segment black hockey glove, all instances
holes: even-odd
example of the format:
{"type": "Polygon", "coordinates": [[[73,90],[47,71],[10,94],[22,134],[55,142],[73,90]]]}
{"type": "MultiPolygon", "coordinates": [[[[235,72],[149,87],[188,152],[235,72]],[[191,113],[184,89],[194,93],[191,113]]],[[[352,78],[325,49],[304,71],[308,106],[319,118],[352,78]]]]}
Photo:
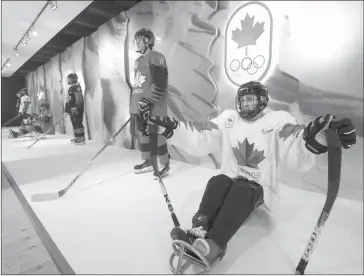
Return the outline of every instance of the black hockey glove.
{"type": "Polygon", "coordinates": [[[163,117],[159,116],[152,116],[154,115],[150,116],[149,123],[153,124],[158,125],[158,134],[159,134],[167,138],[168,139],[172,137],[173,135],[173,130],[177,128],[178,126],[178,121],[176,120],[172,117],[167,116],[163,117]]]}
{"type": "Polygon", "coordinates": [[[326,116],[321,116],[316,118],[309,123],[308,124],[305,128],[304,130],[303,137],[304,141],[306,141],[305,145],[307,149],[311,152],[315,154],[321,154],[327,152],[327,146],[323,145],[316,140],[316,136],[329,128],[329,125],[330,121],[334,118],[329,114],[324,115],[326,116]]]}
{"type": "Polygon", "coordinates": [[[338,118],[334,117],[328,114],[322,117],[318,117],[309,123],[306,127],[303,134],[303,138],[306,142],[305,144],[307,149],[316,154],[319,154],[327,152],[327,147],[323,145],[316,141],[315,137],[322,131],[329,129],[327,128],[335,129],[338,135],[342,145],[346,149],[352,147],[356,142],[356,133],[355,128],[349,118],[338,118]]]}
{"type": "Polygon", "coordinates": [[[354,126],[349,118],[338,118],[334,117],[330,124],[329,128],[335,129],[338,135],[341,142],[343,149],[347,149],[354,146],[356,143],[356,131],[354,126]]]}
{"type": "Polygon", "coordinates": [[[73,116],[78,116],[80,114],[79,109],[78,107],[72,107],[71,110],[73,116]]]}
{"type": "Polygon", "coordinates": [[[142,98],[138,103],[139,115],[141,116],[141,120],[144,121],[148,120],[150,115],[150,111],[152,106],[152,103],[146,99],[144,98],[142,98]]]}

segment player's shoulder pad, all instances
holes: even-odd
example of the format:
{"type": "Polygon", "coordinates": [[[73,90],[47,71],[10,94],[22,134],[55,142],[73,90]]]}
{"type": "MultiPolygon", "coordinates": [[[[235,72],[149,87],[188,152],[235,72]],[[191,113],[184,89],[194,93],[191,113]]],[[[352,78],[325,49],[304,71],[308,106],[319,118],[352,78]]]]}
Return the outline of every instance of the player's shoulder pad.
{"type": "Polygon", "coordinates": [[[281,110],[279,111],[272,111],[266,114],[266,116],[269,116],[269,119],[277,126],[283,126],[287,124],[287,123],[292,124],[298,124],[298,122],[296,118],[293,115],[286,111],[281,110]]]}
{"type": "Polygon", "coordinates": [[[166,60],[163,54],[160,53],[155,51],[153,51],[149,54],[151,54],[150,61],[151,59],[151,64],[158,66],[166,66],[166,60]]]}

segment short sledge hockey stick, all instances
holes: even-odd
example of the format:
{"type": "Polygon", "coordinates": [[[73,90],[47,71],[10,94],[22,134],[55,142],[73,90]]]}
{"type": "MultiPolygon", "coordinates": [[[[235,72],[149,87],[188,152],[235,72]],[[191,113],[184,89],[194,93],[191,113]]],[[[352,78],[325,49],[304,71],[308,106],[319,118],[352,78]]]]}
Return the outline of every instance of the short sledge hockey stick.
{"type": "Polygon", "coordinates": [[[328,129],[326,134],[327,136],[328,160],[328,184],[326,200],[323,209],[309,241],[296,269],[296,274],[303,275],[308,264],[310,257],[319,238],[326,221],[328,218],[337,196],[339,189],[340,183],[342,154],[341,149],[341,144],[335,129],[328,129]]]}
{"type": "Polygon", "coordinates": [[[41,194],[37,194],[33,195],[31,199],[32,199],[33,202],[39,202],[53,200],[58,199],[64,195],[75,183],[84,172],[91,166],[93,162],[96,158],[107,146],[113,142],[115,138],[127,125],[131,120],[131,118],[129,118],[125,124],[111,137],[107,144],[105,144],[102,148],[89,162],[82,170],[80,173],[78,173],[67,187],[57,192],[51,193],[41,194]]]}
{"type": "Polygon", "coordinates": [[[65,115],[50,128],[44,133],[43,134],[38,136],[34,142],[29,146],[26,148],[29,149],[34,145],[41,139],[46,135],[57,125],[66,118],[69,114],[66,113],[65,115]]]}
{"type": "Polygon", "coordinates": [[[159,183],[165,199],[167,205],[171,215],[173,222],[175,226],[180,226],[180,224],[175,213],[168,195],[167,191],[161,178],[159,172],[157,155],[158,141],[158,126],[153,124],[149,124],[149,134],[150,140],[151,156],[152,164],[154,171],[157,174],[159,183]]]}

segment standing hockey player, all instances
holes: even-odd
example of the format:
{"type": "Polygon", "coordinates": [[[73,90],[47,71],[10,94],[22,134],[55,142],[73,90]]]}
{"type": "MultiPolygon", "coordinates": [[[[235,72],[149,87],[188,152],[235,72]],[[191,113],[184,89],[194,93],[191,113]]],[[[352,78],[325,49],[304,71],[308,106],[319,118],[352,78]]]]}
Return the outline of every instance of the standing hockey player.
{"type": "Polygon", "coordinates": [[[23,115],[27,113],[31,103],[31,100],[28,94],[28,92],[27,88],[22,88],[17,94],[18,98],[17,103],[18,115],[23,114],[23,115]]]}
{"type": "MultiPolygon", "coordinates": [[[[130,104],[130,113],[133,118],[136,128],[138,144],[141,152],[141,157],[144,161],[143,163],[134,167],[135,173],[142,173],[149,172],[153,170],[151,159],[150,145],[148,133],[148,121],[152,115],[162,118],[167,116],[167,112],[166,95],[168,91],[168,71],[165,57],[160,53],[153,50],[155,38],[153,33],[147,29],[141,29],[135,33],[134,40],[137,51],[141,56],[135,61],[135,73],[134,84],[130,104]]],[[[158,153],[159,161],[162,167],[159,173],[162,178],[169,174],[170,167],[169,165],[170,161],[167,147],[166,138],[162,135],[158,135],[158,153]]],[[[157,178],[155,171],[153,176],[157,178]]]]}
{"type": "Polygon", "coordinates": [[[279,192],[278,167],[281,163],[298,170],[308,170],[315,166],[318,155],[324,158],[327,151],[325,131],[331,128],[336,130],[342,143],[342,147],[346,149],[353,146],[356,142],[356,131],[349,118],[339,119],[328,114],[316,118],[307,125],[299,125],[296,119],[286,111],[267,111],[268,95],[267,89],[261,82],[251,81],[240,86],[237,93],[235,104],[235,110],[226,110],[211,122],[216,125],[214,129],[200,133],[196,131],[188,131],[183,127],[179,127],[170,144],[182,148],[190,154],[196,156],[204,156],[222,148],[222,159],[221,174],[213,177],[209,180],[198,210],[192,219],[192,228],[187,230],[176,227],[171,231],[172,239],[182,240],[190,244],[212,264],[225,250],[229,241],[237,231],[248,219],[256,208],[263,204],[272,212],[279,199],[279,192]],[[185,141],[191,141],[187,145],[185,141]]]}
{"type": "Polygon", "coordinates": [[[76,145],[84,145],[85,143],[84,127],[83,122],[84,105],[84,101],[81,87],[78,81],[78,77],[76,73],[72,73],[67,76],[67,82],[70,86],[68,93],[68,99],[66,103],[65,112],[70,114],[72,124],[74,133],[74,138],[70,141],[76,145]]]}
{"type": "Polygon", "coordinates": [[[23,121],[21,127],[18,132],[14,131],[11,129],[9,130],[10,134],[9,133],[9,138],[18,138],[30,133],[35,132],[38,134],[42,134],[48,131],[53,126],[51,122],[51,119],[52,115],[49,110],[49,105],[46,103],[42,103],[40,106],[40,115],[34,114],[27,114],[23,116],[23,121]]]}

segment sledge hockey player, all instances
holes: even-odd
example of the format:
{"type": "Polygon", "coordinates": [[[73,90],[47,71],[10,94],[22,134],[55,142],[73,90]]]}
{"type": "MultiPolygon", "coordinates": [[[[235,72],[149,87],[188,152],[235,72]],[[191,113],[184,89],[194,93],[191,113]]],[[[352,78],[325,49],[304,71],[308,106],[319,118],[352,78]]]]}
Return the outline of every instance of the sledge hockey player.
{"type": "MultiPolygon", "coordinates": [[[[168,91],[168,70],[165,58],[161,53],[153,50],[155,38],[153,33],[147,29],[141,29],[134,34],[134,41],[137,51],[141,56],[135,61],[135,75],[133,89],[130,104],[130,112],[134,125],[142,160],[145,162],[134,167],[135,173],[145,173],[153,170],[151,159],[150,144],[148,133],[148,120],[152,117],[161,119],[166,118],[167,114],[166,94],[168,91]]],[[[160,177],[164,177],[169,174],[170,166],[170,158],[167,147],[166,138],[162,135],[158,135],[158,153],[159,161],[162,166],[161,170],[159,171],[160,177]]],[[[157,177],[157,172],[154,172],[155,180],[157,177]]]]}
{"type": "Polygon", "coordinates": [[[327,158],[327,152],[325,131],[329,128],[336,129],[344,149],[351,148],[356,142],[356,131],[349,118],[339,119],[328,114],[313,119],[307,126],[299,124],[293,116],[284,111],[269,111],[265,109],[269,100],[267,88],[260,82],[252,81],[239,86],[235,102],[235,110],[226,110],[210,122],[216,126],[211,131],[207,130],[200,133],[196,131],[189,131],[182,125],[175,130],[176,135],[170,140],[172,145],[182,148],[193,156],[204,156],[222,148],[222,159],[221,174],[212,177],[208,182],[198,210],[192,218],[192,228],[187,230],[176,227],[172,229],[171,234],[172,239],[182,240],[188,243],[203,256],[211,264],[219,257],[223,256],[228,243],[237,231],[249,218],[257,207],[263,205],[273,212],[279,199],[278,178],[278,167],[282,162],[289,167],[299,170],[308,170],[315,166],[317,157],[327,158]],[[187,145],[185,141],[191,141],[187,145]]]}
{"type": "Polygon", "coordinates": [[[84,108],[84,101],[81,87],[78,81],[78,76],[74,73],[70,73],[67,77],[67,82],[70,86],[68,93],[68,98],[65,107],[65,112],[69,114],[71,119],[72,124],[74,133],[74,138],[70,141],[76,145],[84,145],[86,141],[85,140],[83,120],[84,108]]]}
{"type": "Polygon", "coordinates": [[[53,126],[51,123],[51,119],[52,115],[49,110],[49,106],[47,103],[43,103],[40,105],[40,109],[41,115],[33,114],[27,114],[23,115],[23,119],[21,127],[18,132],[14,131],[10,129],[9,133],[10,131],[9,138],[18,138],[23,136],[29,133],[34,132],[39,133],[37,134],[42,134],[48,131],[53,126]]]}

